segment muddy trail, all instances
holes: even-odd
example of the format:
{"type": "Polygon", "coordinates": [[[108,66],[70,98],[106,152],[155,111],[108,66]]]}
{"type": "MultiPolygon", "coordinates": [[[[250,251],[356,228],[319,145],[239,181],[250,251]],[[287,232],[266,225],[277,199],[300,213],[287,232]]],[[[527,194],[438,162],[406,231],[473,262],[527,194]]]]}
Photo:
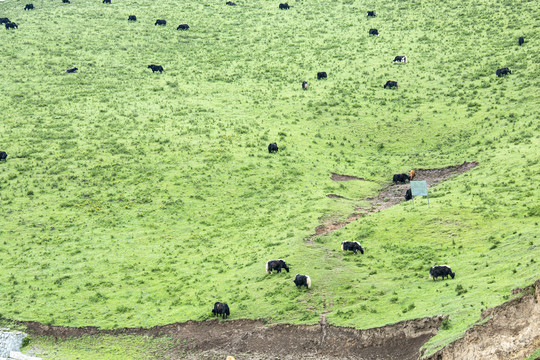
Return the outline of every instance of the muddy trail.
{"type": "MultiPolygon", "coordinates": [[[[343,221],[339,222],[331,221],[324,222],[315,229],[315,233],[311,235],[308,242],[313,243],[313,237],[321,235],[325,235],[337,230],[358,219],[369,214],[377,212],[398,204],[403,201],[406,190],[410,188],[410,183],[403,184],[390,184],[384,187],[376,197],[365,199],[370,203],[369,207],[359,207],[343,221]]],[[[453,176],[463,173],[472,169],[479,164],[476,162],[465,162],[460,165],[436,169],[415,169],[416,175],[413,181],[426,181],[428,188],[432,187],[453,176]]],[[[357,177],[332,173],[332,180],[337,181],[343,181],[364,180],[357,177]]],[[[327,198],[348,199],[336,194],[328,194],[327,198]]]]}
{"type": "Polygon", "coordinates": [[[157,337],[166,336],[173,339],[175,345],[164,352],[159,358],[180,359],[223,359],[230,354],[238,360],[293,360],[384,359],[414,360],[418,358],[423,344],[437,333],[445,317],[438,316],[406,321],[381,327],[362,330],[328,325],[323,315],[318,325],[269,324],[259,320],[238,320],[226,321],[212,320],[200,322],[191,321],[149,328],[126,328],[111,330],[101,330],[95,327],[74,328],[46,325],[35,322],[20,322],[32,336],[47,336],[59,339],[92,335],[136,335],[157,337]]]}

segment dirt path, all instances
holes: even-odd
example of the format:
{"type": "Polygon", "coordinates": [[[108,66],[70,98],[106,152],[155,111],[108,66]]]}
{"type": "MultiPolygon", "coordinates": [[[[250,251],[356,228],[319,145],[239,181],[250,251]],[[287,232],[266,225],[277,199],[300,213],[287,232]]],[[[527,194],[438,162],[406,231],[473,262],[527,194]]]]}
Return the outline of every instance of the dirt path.
{"type": "MultiPolygon", "coordinates": [[[[384,187],[377,197],[365,199],[370,202],[370,206],[366,208],[362,207],[356,208],[354,213],[348,216],[346,220],[341,222],[337,222],[329,221],[322,224],[315,229],[315,233],[310,236],[308,243],[313,243],[313,237],[321,235],[326,235],[341,228],[354,221],[366,215],[377,212],[398,204],[403,201],[406,190],[410,188],[409,182],[405,184],[390,184],[384,187]]],[[[430,188],[451,177],[465,172],[470,170],[477,166],[478,162],[465,162],[460,165],[447,167],[438,169],[415,169],[416,175],[414,180],[419,181],[426,180],[429,189],[430,188]]],[[[353,176],[341,175],[332,173],[332,180],[339,181],[362,180],[353,176]]],[[[336,194],[330,194],[326,197],[335,198],[344,198],[336,194]]]]}
{"type": "Polygon", "coordinates": [[[223,321],[213,320],[201,322],[190,321],[146,329],[142,328],[128,328],[113,330],[100,330],[94,327],[75,328],[51,326],[33,322],[22,322],[33,336],[48,336],[60,338],[77,337],[88,335],[108,334],[113,335],[128,334],[154,336],[169,336],[175,340],[176,345],[164,354],[162,358],[181,359],[224,359],[228,355],[235,356],[236,360],[297,360],[378,359],[414,360],[418,358],[420,347],[436,333],[445,317],[441,316],[405,321],[377,328],[363,330],[329,325],[323,315],[318,325],[300,325],[278,324],[271,325],[259,320],[243,320],[223,321]]]}

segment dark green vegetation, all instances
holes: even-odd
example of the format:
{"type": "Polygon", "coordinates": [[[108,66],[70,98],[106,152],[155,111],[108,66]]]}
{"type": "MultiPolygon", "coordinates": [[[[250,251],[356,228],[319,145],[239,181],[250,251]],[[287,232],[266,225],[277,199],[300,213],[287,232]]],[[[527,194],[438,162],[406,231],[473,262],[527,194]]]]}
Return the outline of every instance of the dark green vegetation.
{"type": "Polygon", "coordinates": [[[146,326],[209,318],[214,301],[225,301],[231,306],[231,318],[269,318],[278,322],[316,323],[324,310],[331,324],[364,328],[442,313],[452,318],[428,346],[437,347],[458,335],[479,316],[481,309],[503,303],[512,288],[528,285],[537,278],[540,268],[539,114],[540,63],[537,42],[532,36],[540,11],[535,1],[370,1],[341,1],[331,4],[313,0],[293,1],[291,10],[279,11],[277,2],[238,2],[236,7],[225,6],[224,1],[151,2],[74,0],[70,5],[55,1],[34,1],[35,10],[24,12],[19,1],[0,3],[0,15],[18,23],[19,30],[1,30],[0,150],[9,152],[8,161],[0,166],[0,313],[7,318],[73,326],[95,325],[102,327],[146,326]],[[459,164],[465,161],[480,161],[478,168],[440,184],[431,193],[431,208],[421,199],[415,208],[405,203],[354,222],[329,236],[304,243],[322,218],[340,220],[390,180],[393,173],[459,164]],[[428,279],[429,266],[448,263],[457,274],[454,280],[434,282],[428,279]],[[266,260],[286,258],[293,274],[265,275],[266,260]],[[358,239],[366,249],[366,255],[341,254],[340,242],[358,239]],[[313,289],[297,291],[292,282],[295,272],[311,275],[313,289]],[[367,181],[332,182],[330,172],[360,176],[367,181]],[[395,55],[407,55],[407,65],[391,65],[395,55]],[[398,80],[399,90],[382,89],[386,80],[398,80]],[[507,66],[513,74],[497,79],[495,70],[507,66]],[[267,144],[276,141],[281,150],[269,156],[267,144]],[[147,65],[163,65],[165,72],[153,74],[147,65]],[[327,71],[328,80],[315,81],[317,71],[327,71]],[[328,192],[358,200],[328,199],[328,192]],[[366,19],[366,10],[377,10],[378,18],[366,19]],[[189,31],[175,31],[179,23],[189,23],[189,31]],[[368,29],[377,28],[382,36],[368,37],[368,29]],[[154,26],[155,19],[167,19],[166,27],[154,26]],[[303,79],[311,83],[308,91],[300,90],[303,79]],[[63,73],[72,66],[80,68],[77,74],[63,73]],[[519,48],[517,38],[523,35],[527,42],[519,48]],[[137,15],[138,21],[127,23],[129,14],[137,15]]]}

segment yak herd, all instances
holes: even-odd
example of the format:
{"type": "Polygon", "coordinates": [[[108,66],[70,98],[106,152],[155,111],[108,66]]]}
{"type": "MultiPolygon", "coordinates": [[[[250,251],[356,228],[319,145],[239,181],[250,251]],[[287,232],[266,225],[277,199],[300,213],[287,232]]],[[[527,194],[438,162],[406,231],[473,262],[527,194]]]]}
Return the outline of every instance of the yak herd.
{"type": "MultiPolygon", "coordinates": [[[[455,274],[448,265],[438,265],[431,268],[428,275],[434,280],[438,278],[444,279],[449,277],[454,278],[455,274]]],[[[283,268],[289,273],[289,267],[283,259],[267,261],[266,266],[266,271],[269,275],[273,272],[280,273],[283,268]]],[[[341,245],[342,251],[351,251],[355,254],[359,253],[364,254],[364,248],[356,241],[343,241],[341,245]]],[[[216,316],[221,316],[225,319],[230,315],[230,311],[229,307],[226,303],[216,302],[211,312],[216,316]]],[[[308,275],[296,274],[293,281],[298,288],[304,286],[311,289],[311,279],[308,275]]],[[[393,177],[393,183],[404,183],[413,179],[416,171],[412,170],[409,174],[395,174],[393,177]]],[[[0,18],[0,25],[4,24],[6,29],[18,29],[18,25],[7,18],[0,18]]],[[[499,78],[504,75],[512,74],[511,70],[507,67],[496,70],[496,74],[499,78]]],[[[148,65],[148,67],[153,73],[158,72],[162,73],[164,70],[162,65],[148,65]]],[[[407,63],[407,56],[395,56],[393,63],[407,63]]],[[[383,88],[398,88],[398,81],[387,81],[383,88]]],[[[271,143],[268,147],[268,152],[273,153],[278,151],[278,147],[276,143],[271,143]]],[[[327,79],[328,76],[326,72],[317,72],[317,80],[327,79]]],[[[167,21],[163,19],[157,19],[153,25],[166,26],[167,21]]],[[[188,24],[179,24],[176,30],[187,30],[190,28],[188,24]]],[[[368,34],[372,36],[379,36],[380,35],[377,29],[369,29],[368,34]]],[[[292,7],[286,3],[281,3],[278,8],[282,10],[287,10],[292,7]]],[[[0,161],[7,161],[7,153],[4,151],[0,151],[0,161]]],[[[35,8],[33,4],[27,4],[23,7],[25,11],[34,10],[35,8]]],[[[411,189],[408,189],[405,194],[405,200],[412,199],[411,189]]],[[[75,73],[79,69],[76,67],[71,67],[64,72],[69,73],[75,73]]],[[[376,11],[367,11],[367,17],[377,17],[376,11]]],[[[137,21],[136,15],[128,15],[128,21],[137,21]]],[[[302,81],[302,89],[307,91],[308,87],[307,81],[302,81]]],[[[519,46],[524,45],[524,37],[519,37],[518,42],[519,46]]],[[[227,0],[226,5],[231,6],[236,6],[236,3],[227,0]]],[[[111,0],[103,0],[103,4],[111,4],[111,0]]],[[[70,0],[62,0],[62,3],[70,4],[70,0]]]]}

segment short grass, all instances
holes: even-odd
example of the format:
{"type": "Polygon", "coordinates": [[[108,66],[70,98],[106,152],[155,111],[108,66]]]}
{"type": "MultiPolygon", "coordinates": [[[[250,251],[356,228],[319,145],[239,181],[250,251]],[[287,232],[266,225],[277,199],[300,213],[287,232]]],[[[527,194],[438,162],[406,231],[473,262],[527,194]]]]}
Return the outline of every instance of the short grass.
{"type": "Polygon", "coordinates": [[[70,4],[37,0],[34,11],[23,11],[20,1],[0,2],[0,15],[20,24],[18,31],[1,30],[0,150],[9,152],[8,162],[0,163],[0,313],[7,318],[73,326],[93,325],[108,328],[157,325],[180,321],[209,319],[214,301],[225,301],[231,306],[231,318],[266,318],[276,322],[316,323],[323,311],[331,324],[364,328],[443,313],[451,316],[443,331],[427,345],[432,350],[458,336],[479,317],[481,309],[503,303],[512,288],[526,286],[538,278],[540,267],[539,114],[540,65],[537,40],[533,36],[540,10],[535,1],[445,0],[436,2],[343,0],[331,4],[312,0],[296,0],[289,11],[278,11],[278,2],[237,1],[238,7],[227,7],[220,1],[159,2],[75,0],[70,4]],[[480,166],[431,190],[431,208],[423,201],[403,204],[362,219],[308,246],[304,240],[324,218],[339,220],[390,181],[392,173],[459,164],[465,161],[480,161],[480,166]],[[454,280],[434,282],[427,278],[430,265],[448,263],[457,274],[454,280]],[[265,261],[282,257],[290,263],[292,274],[265,275],[265,261]],[[342,240],[359,240],[368,251],[361,257],[339,252],[342,240]],[[310,291],[296,289],[291,281],[294,273],[310,274],[314,285],[310,291]],[[331,172],[360,176],[367,181],[332,182],[331,172]],[[497,79],[496,68],[511,67],[513,75],[497,79]],[[409,64],[390,64],[395,55],[407,55],[409,64]],[[386,80],[398,80],[399,90],[382,89],[386,80]],[[151,74],[148,64],[162,64],[165,73],[151,74]],[[276,141],[281,150],[268,155],[267,144],[276,141]],[[327,81],[315,81],[318,70],[328,72],[327,81]],[[328,199],[327,193],[337,193],[353,200],[328,199]],[[190,31],[175,31],[177,24],[189,23],[190,31]],[[377,10],[378,18],[365,19],[365,11],[377,10]],[[379,28],[380,37],[368,37],[369,28],[379,28]],[[78,74],[64,74],[65,68],[78,66],[78,74]],[[154,26],[155,19],[167,19],[166,27],[154,26]],[[300,90],[303,79],[311,83],[308,91],[300,90]],[[128,23],[130,13],[138,16],[138,22],[128,23]],[[527,42],[519,48],[517,37],[524,36],[527,42]]]}

